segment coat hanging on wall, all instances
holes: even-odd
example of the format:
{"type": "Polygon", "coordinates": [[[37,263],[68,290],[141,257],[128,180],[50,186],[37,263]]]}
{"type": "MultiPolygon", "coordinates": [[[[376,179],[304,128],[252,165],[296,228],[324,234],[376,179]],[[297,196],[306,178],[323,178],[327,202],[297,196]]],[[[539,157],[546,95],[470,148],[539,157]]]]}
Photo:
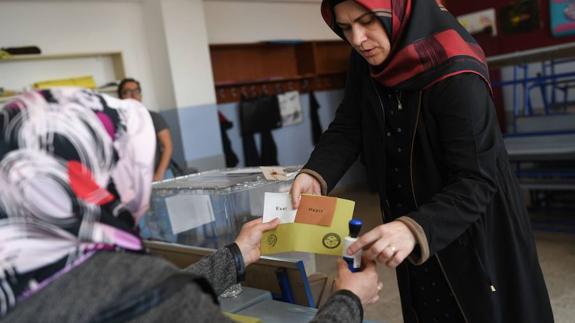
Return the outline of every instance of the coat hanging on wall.
{"type": "Polygon", "coordinates": [[[233,127],[233,123],[226,118],[220,111],[218,111],[219,123],[224,153],[226,165],[226,167],[236,167],[239,161],[237,156],[233,150],[231,144],[231,142],[228,136],[227,131],[233,127]]]}
{"type": "Polygon", "coordinates": [[[277,148],[271,132],[274,129],[281,127],[281,118],[277,96],[262,96],[260,97],[247,99],[243,97],[240,103],[240,118],[245,166],[269,166],[278,165],[277,154],[277,148]],[[254,136],[256,133],[260,133],[260,149],[261,153],[258,153],[254,136]]]}
{"type": "Polygon", "coordinates": [[[310,113],[311,125],[312,137],[314,146],[318,144],[321,135],[323,131],[320,121],[318,111],[320,106],[315,96],[314,92],[309,92],[309,103],[310,113]]]}

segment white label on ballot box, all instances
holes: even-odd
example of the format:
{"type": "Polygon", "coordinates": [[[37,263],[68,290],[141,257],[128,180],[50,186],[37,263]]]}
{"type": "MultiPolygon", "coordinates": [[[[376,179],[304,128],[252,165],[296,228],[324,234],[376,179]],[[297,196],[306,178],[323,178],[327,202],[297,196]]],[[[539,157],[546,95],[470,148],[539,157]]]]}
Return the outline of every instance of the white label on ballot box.
{"type": "Polygon", "coordinates": [[[195,228],[214,221],[215,219],[214,213],[209,195],[176,195],[165,199],[166,206],[168,211],[168,215],[171,223],[173,233],[176,234],[195,228]]]}

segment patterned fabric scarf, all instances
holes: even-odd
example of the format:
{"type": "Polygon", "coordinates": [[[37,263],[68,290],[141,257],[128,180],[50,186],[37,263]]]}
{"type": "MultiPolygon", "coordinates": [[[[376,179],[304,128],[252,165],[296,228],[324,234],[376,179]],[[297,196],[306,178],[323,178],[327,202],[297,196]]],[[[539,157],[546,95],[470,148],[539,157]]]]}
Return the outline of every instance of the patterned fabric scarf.
{"type": "Polygon", "coordinates": [[[141,240],[133,230],[136,222],[146,211],[151,191],[152,165],[155,148],[155,135],[149,114],[141,104],[133,100],[120,100],[85,90],[69,88],[24,93],[0,109],[0,318],[19,301],[29,296],[64,272],[77,265],[95,252],[103,250],[142,250],[141,240]]]}
{"type": "MultiPolygon", "coordinates": [[[[400,90],[417,90],[424,89],[448,77],[463,73],[472,73],[480,75],[489,85],[489,75],[483,51],[473,38],[442,5],[440,0],[355,0],[359,4],[375,15],[383,25],[390,40],[391,50],[389,55],[381,66],[371,67],[371,76],[385,87],[400,90]]],[[[324,20],[341,38],[345,40],[343,33],[335,22],[335,17],[333,9],[342,0],[323,0],[321,9],[324,20]]]]}

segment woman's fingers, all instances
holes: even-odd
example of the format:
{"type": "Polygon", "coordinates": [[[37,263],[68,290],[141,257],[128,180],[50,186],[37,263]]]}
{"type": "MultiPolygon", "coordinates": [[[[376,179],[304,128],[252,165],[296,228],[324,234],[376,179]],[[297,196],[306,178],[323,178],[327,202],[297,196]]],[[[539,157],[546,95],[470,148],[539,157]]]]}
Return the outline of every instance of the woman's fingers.
{"type": "Polygon", "coordinates": [[[373,304],[378,302],[380,297],[378,296],[380,295],[376,295],[376,296],[366,303],[369,304],[373,304]]]}
{"type": "Polygon", "coordinates": [[[294,183],[291,189],[290,194],[292,201],[292,206],[295,210],[296,209],[300,206],[299,205],[301,197],[301,188],[299,184],[300,183],[294,183]]]}
{"type": "Polygon", "coordinates": [[[393,244],[389,244],[385,247],[384,247],[382,251],[378,254],[377,258],[378,262],[385,264],[393,258],[397,251],[395,246],[393,244]]]}
{"type": "Polygon", "coordinates": [[[280,224],[280,219],[278,218],[276,218],[271,221],[266,223],[257,224],[255,225],[260,225],[260,228],[262,232],[268,231],[274,229],[280,224]]]}
{"type": "Polygon", "coordinates": [[[388,267],[393,268],[395,268],[400,265],[403,261],[408,255],[403,251],[399,251],[395,253],[393,257],[392,257],[385,263],[388,267]]]}
{"type": "MultiPolygon", "coordinates": [[[[351,255],[355,254],[356,252],[377,241],[380,241],[381,237],[379,226],[360,236],[354,243],[352,243],[348,249],[348,254],[351,255]]],[[[375,255],[374,257],[370,258],[371,260],[375,259],[375,255]]],[[[372,246],[370,249],[374,247],[372,246]]]]}
{"type": "Polygon", "coordinates": [[[376,241],[370,246],[365,250],[364,249],[363,254],[367,257],[369,261],[375,261],[384,249],[387,243],[386,241],[380,239],[376,241]]]}
{"type": "Polygon", "coordinates": [[[392,268],[396,267],[410,254],[414,247],[415,243],[415,239],[409,229],[402,223],[398,221],[394,221],[387,224],[380,225],[373,229],[363,235],[348,248],[347,253],[351,256],[363,248],[363,256],[372,261],[375,260],[392,268]]]}
{"type": "Polygon", "coordinates": [[[378,302],[380,297],[379,294],[383,287],[383,283],[382,282],[378,282],[376,295],[370,299],[367,303],[368,304],[373,304],[378,302]]]}
{"type": "Polygon", "coordinates": [[[242,228],[250,228],[259,224],[262,223],[263,219],[263,217],[258,217],[258,218],[251,220],[243,224],[242,228]]]}
{"type": "Polygon", "coordinates": [[[294,209],[297,209],[299,206],[301,198],[301,194],[308,194],[321,195],[321,186],[318,180],[310,175],[304,173],[300,173],[295,179],[290,190],[292,201],[292,205],[294,209]]]}

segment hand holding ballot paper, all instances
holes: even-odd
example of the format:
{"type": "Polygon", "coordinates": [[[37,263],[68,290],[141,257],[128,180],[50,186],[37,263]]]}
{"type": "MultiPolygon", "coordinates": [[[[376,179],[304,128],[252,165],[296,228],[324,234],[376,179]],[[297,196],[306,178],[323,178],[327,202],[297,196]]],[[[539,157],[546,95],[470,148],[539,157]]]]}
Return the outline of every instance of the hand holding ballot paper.
{"type": "Polygon", "coordinates": [[[355,203],[353,201],[332,197],[313,195],[302,195],[298,210],[293,209],[290,195],[286,193],[265,193],[263,222],[269,222],[276,218],[280,219],[281,223],[276,229],[264,233],[261,243],[261,251],[263,255],[270,254],[296,251],[341,256],[344,237],[348,235],[348,223],[352,217],[355,203]]]}
{"type": "MultiPolygon", "coordinates": [[[[291,195],[285,193],[265,193],[263,222],[266,223],[279,218],[281,223],[276,229],[264,232],[261,242],[261,251],[263,255],[269,254],[291,252],[306,252],[330,255],[341,256],[343,251],[345,238],[349,233],[349,224],[354,210],[355,202],[339,198],[314,195],[301,195],[301,199],[297,210],[292,207],[291,195]]],[[[359,297],[363,305],[377,302],[382,285],[379,281],[374,260],[362,262],[362,272],[351,272],[348,264],[339,258],[337,265],[338,270],[335,282],[335,290],[345,290],[350,291],[359,297]]]]}

